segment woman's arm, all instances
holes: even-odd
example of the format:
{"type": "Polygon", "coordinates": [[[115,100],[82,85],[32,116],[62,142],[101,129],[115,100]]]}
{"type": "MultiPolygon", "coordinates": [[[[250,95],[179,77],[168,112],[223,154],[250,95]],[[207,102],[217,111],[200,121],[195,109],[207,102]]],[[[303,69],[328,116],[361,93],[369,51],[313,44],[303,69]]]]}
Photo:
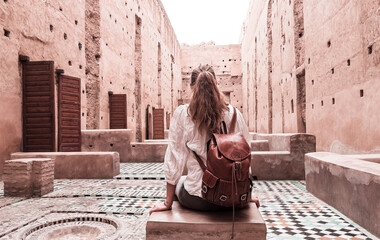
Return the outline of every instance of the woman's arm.
{"type": "Polygon", "coordinates": [[[185,144],[185,129],[184,122],[187,112],[187,106],[180,106],[174,112],[169,131],[168,145],[165,156],[164,161],[164,168],[165,178],[167,183],[166,192],[167,194],[165,202],[157,203],[150,211],[150,215],[152,212],[170,210],[172,205],[173,200],[176,186],[183,172],[189,152],[185,144]]]}
{"type": "Polygon", "coordinates": [[[167,183],[167,185],[166,190],[167,194],[165,202],[160,202],[155,205],[149,212],[149,214],[153,213],[153,212],[170,210],[173,202],[174,193],[175,191],[176,185],[174,185],[167,183]]]}

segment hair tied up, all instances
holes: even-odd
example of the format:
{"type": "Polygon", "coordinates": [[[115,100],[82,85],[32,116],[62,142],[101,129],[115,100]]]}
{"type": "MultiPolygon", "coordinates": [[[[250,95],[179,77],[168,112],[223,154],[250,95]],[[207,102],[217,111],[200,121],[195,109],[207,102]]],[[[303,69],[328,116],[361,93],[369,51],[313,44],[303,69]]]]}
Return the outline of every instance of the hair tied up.
{"type": "Polygon", "coordinates": [[[200,131],[207,131],[208,134],[219,132],[224,110],[228,110],[223,97],[220,92],[217,86],[216,80],[215,73],[211,66],[207,65],[202,65],[197,68],[193,70],[191,78],[191,84],[193,87],[193,94],[190,103],[190,114],[193,121],[196,125],[200,131]]]}

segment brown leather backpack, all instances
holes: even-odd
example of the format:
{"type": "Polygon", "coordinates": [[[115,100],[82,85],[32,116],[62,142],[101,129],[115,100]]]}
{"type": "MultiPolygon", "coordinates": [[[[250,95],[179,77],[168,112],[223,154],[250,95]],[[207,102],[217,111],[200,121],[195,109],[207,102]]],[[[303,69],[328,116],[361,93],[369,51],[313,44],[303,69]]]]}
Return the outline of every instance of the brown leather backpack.
{"type": "Polygon", "coordinates": [[[203,162],[197,154],[193,152],[203,171],[202,186],[202,197],[206,200],[217,205],[225,207],[242,208],[246,206],[250,202],[251,196],[251,187],[252,183],[250,177],[249,166],[250,168],[251,151],[247,142],[240,132],[235,132],[236,119],[237,117],[236,110],[234,107],[234,113],[231,122],[229,134],[227,133],[224,121],[224,134],[212,134],[212,137],[208,144],[207,163],[206,167],[203,162]]]}

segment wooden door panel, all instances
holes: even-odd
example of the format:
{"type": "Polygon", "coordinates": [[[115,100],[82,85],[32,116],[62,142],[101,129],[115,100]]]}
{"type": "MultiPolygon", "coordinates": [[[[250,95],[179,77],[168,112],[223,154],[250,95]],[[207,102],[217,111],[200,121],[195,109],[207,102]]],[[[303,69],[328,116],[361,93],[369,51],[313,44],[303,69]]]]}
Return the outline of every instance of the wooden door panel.
{"type": "Polygon", "coordinates": [[[126,111],[127,113],[126,106],[126,94],[111,94],[110,96],[109,94],[110,120],[110,129],[126,129],[127,127],[127,120],[126,118],[127,116],[126,111]]]}
{"type": "Polygon", "coordinates": [[[81,81],[79,78],[71,77],[72,76],[61,75],[59,81],[59,129],[58,133],[59,145],[59,151],[65,152],[74,151],[81,151],[81,114],[80,116],[81,108],[81,81]]]}
{"type": "Polygon", "coordinates": [[[164,109],[153,109],[153,139],[164,139],[164,109]]]}
{"type": "Polygon", "coordinates": [[[40,152],[55,151],[55,110],[54,105],[55,101],[54,92],[54,61],[38,61],[36,62],[29,62],[23,63],[23,145],[23,151],[27,152],[34,151],[40,152]]]}

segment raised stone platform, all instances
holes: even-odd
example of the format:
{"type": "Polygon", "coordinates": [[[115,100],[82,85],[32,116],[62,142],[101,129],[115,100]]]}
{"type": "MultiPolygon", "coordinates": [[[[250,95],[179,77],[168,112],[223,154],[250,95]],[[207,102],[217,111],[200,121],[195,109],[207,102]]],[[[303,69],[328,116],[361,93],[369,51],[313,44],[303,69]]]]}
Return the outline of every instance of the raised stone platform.
{"type": "Polygon", "coordinates": [[[316,148],[316,140],[314,135],[304,134],[255,134],[254,137],[257,140],[268,141],[269,149],[271,151],[253,151],[251,155],[251,164],[253,176],[255,176],[260,180],[301,180],[305,179],[304,154],[310,152],[315,152],[316,148]]]}
{"type": "Polygon", "coordinates": [[[52,192],[54,189],[54,160],[47,158],[30,158],[26,159],[22,159],[12,160],[5,161],[3,178],[4,182],[4,195],[12,197],[39,197],[48,193],[52,192]]]}
{"type": "MultiPolygon", "coordinates": [[[[208,240],[215,239],[219,240],[230,239],[232,228],[232,212],[199,212],[186,209],[180,206],[178,202],[174,202],[172,211],[157,212],[153,213],[148,220],[146,227],[146,240],[167,239],[179,239],[183,240],[202,239],[208,240]]],[[[235,239],[266,239],[266,235],[267,231],[265,223],[260,213],[253,202],[248,208],[236,211],[235,220],[235,239]]]]}
{"type": "Polygon", "coordinates": [[[32,158],[50,158],[55,160],[54,177],[56,179],[111,179],[120,173],[120,162],[119,153],[115,152],[20,152],[11,154],[11,159],[32,158]]]}
{"type": "Polygon", "coordinates": [[[358,158],[326,152],[319,152],[306,154],[305,164],[306,176],[306,184],[307,190],[325,202],[329,204],[378,237],[380,236],[380,164],[375,162],[367,161],[360,159],[369,159],[362,155],[356,155],[358,158]]]}

